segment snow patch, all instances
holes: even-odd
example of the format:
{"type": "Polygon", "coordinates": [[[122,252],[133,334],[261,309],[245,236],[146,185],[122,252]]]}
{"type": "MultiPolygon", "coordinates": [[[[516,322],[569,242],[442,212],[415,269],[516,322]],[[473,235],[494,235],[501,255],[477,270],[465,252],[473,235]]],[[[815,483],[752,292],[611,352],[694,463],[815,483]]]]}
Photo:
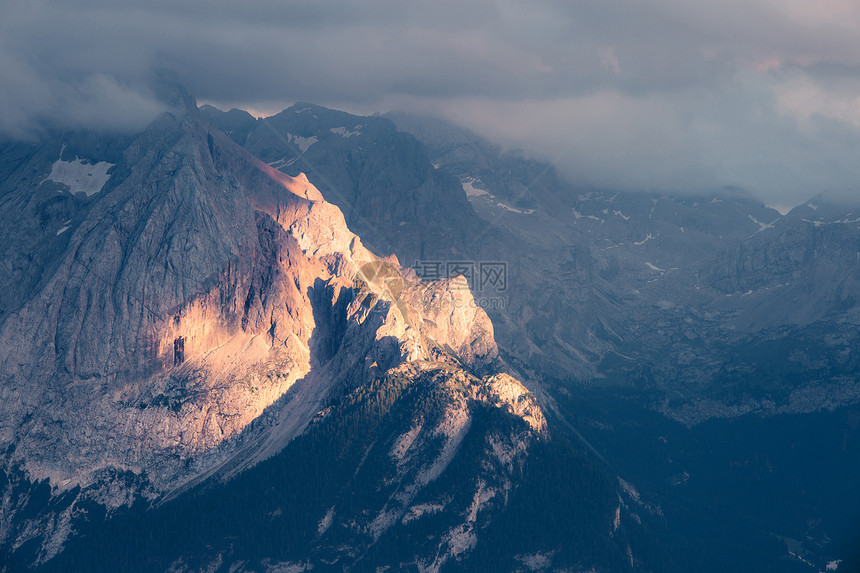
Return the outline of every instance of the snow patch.
{"type": "Polygon", "coordinates": [[[638,504],[641,504],[641,498],[640,494],[636,488],[631,484],[622,478],[618,477],[619,484],[622,489],[632,500],[638,504]]]}
{"type": "Polygon", "coordinates": [[[829,224],[822,221],[814,221],[806,219],[802,219],[802,221],[807,222],[813,224],[814,227],[819,227],[826,224],[829,224]]]}
{"type": "Polygon", "coordinates": [[[267,164],[274,169],[279,169],[287,166],[291,164],[294,160],[285,157],[273,162],[267,164]]]}
{"type": "Polygon", "coordinates": [[[840,564],[841,564],[842,560],[835,560],[828,562],[826,565],[826,571],[837,571],[840,564]]]}
{"type": "Polygon", "coordinates": [[[612,526],[612,530],[613,534],[619,529],[621,521],[621,500],[619,500],[619,504],[616,508],[612,526]]]}
{"type": "Polygon", "coordinates": [[[832,221],[823,221],[819,220],[815,221],[806,219],[802,219],[802,221],[810,223],[817,227],[824,225],[845,224],[852,224],[860,222],[860,217],[855,219],[848,219],[832,221]]]}
{"type": "Polygon", "coordinates": [[[71,194],[83,193],[89,197],[100,192],[110,178],[110,174],[106,173],[115,165],[107,162],[90,163],[76,157],[75,161],[67,162],[59,159],[53,163],[51,173],[43,182],[49,180],[68,186],[71,194]]]}
{"type": "Polygon", "coordinates": [[[523,210],[513,207],[501,202],[497,202],[496,206],[508,211],[517,213],[522,214],[530,214],[534,213],[534,209],[527,209],[523,210]]]}
{"type": "Polygon", "coordinates": [[[618,210],[613,210],[612,213],[622,218],[623,220],[627,221],[631,218],[629,216],[625,216],[622,211],[618,210]]]}
{"type": "Polygon", "coordinates": [[[318,525],[318,535],[320,536],[324,534],[332,525],[333,519],[335,512],[335,508],[336,507],[332,506],[325,515],[320,521],[318,525]]]}
{"type": "Polygon", "coordinates": [[[476,182],[480,183],[480,181],[475,179],[470,178],[463,181],[462,184],[467,196],[470,197],[486,195],[490,195],[488,191],[474,187],[474,183],[476,182]]]}
{"type": "Polygon", "coordinates": [[[759,225],[759,228],[754,234],[764,231],[764,230],[774,228],[774,225],[778,219],[776,219],[770,223],[764,223],[760,221],[753,216],[748,214],[749,219],[756,224],[759,225]]]}
{"type": "Polygon", "coordinates": [[[662,508],[658,505],[654,505],[644,502],[641,498],[641,496],[637,489],[630,483],[620,477],[618,477],[619,484],[623,492],[635,503],[646,510],[653,515],[658,515],[662,516],[663,514],[662,508]]]}
{"type": "Polygon", "coordinates": [[[654,236],[650,233],[648,233],[644,239],[640,241],[632,243],[635,245],[642,245],[644,244],[648,241],[654,238],[654,236]]]}
{"type": "Polygon", "coordinates": [[[795,552],[788,548],[788,554],[797,559],[803,563],[813,568],[816,568],[815,564],[814,564],[799,553],[795,552]]]}
{"type": "Polygon", "coordinates": [[[496,207],[512,212],[520,214],[533,214],[535,209],[520,209],[499,201],[495,201],[495,196],[491,194],[486,190],[475,187],[474,183],[481,183],[480,180],[472,178],[466,178],[461,182],[467,197],[472,197],[485,196],[494,201],[496,207]]]}
{"type": "Polygon", "coordinates": [[[604,220],[600,218],[593,215],[583,215],[574,208],[572,208],[572,211],[576,220],[583,218],[591,219],[602,223],[604,220]]]}
{"type": "Polygon", "coordinates": [[[288,141],[294,144],[300,149],[302,153],[305,153],[309,147],[316,143],[318,140],[317,136],[304,137],[292,134],[287,134],[288,141]]]}
{"type": "Polygon", "coordinates": [[[665,269],[660,268],[650,262],[645,262],[645,265],[651,269],[651,270],[659,272],[666,272],[665,269]]]}
{"type": "Polygon", "coordinates": [[[349,130],[345,127],[341,127],[331,128],[328,130],[332,133],[341,135],[344,138],[361,135],[360,128],[364,126],[360,124],[355,126],[353,130],[349,130]]]}

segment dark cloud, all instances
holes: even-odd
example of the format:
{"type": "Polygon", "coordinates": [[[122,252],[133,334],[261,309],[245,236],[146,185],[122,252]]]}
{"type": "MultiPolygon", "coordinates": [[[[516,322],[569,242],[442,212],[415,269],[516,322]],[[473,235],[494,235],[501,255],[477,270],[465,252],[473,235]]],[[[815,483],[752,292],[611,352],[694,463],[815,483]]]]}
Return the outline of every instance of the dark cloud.
{"type": "Polygon", "coordinates": [[[860,167],[854,156],[860,140],[860,13],[852,0],[724,0],[718,3],[692,3],[686,0],[475,1],[251,2],[161,0],[152,2],[9,0],[0,5],[0,130],[18,135],[45,121],[135,128],[162,109],[150,90],[154,68],[174,68],[201,101],[271,111],[299,99],[367,111],[401,108],[441,114],[506,143],[550,157],[574,180],[605,187],[701,191],[731,185],[747,188],[772,204],[790,205],[824,189],[856,193],[860,167]]]}

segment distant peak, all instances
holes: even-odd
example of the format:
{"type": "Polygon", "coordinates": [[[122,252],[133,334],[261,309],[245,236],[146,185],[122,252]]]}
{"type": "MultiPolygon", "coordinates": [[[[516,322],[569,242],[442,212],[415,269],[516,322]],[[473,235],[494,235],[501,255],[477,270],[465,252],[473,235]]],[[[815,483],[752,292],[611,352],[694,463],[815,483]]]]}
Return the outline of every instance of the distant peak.
{"type": "Polygon", "coordinates": [[[155,94],[158,100],[173,108],[178,109],[184,112],[197,112],[197,107],[196,100],[181,81],[178,75],[175,71],[168,69],[158,69],[155,74],[155,94]]]}
{"type": "Polygon", "coordinates": [[[860,205],[860,197],[856,191],[828,191],[830,190],[819,193],[804,204],[843,206],[844,207],[860,205]]]}

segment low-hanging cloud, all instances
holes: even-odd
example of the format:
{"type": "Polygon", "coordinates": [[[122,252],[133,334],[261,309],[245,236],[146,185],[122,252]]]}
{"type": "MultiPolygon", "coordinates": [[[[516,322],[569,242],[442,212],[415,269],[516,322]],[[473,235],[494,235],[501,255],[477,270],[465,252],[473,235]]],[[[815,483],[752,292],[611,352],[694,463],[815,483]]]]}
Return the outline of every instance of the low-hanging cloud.
{"type": "Polygon", "coordinates": [[[156,1],[143,3],[100,0],[8,0],[0,8],[0,132],[22,135],[45,123],[136,128],[162,110],[149,88],[153,68],[172,67],[200,100],[270,111],[297,100],[339,105],[361,112],[397,108],[444,115],[494,139],[552,159],[573,182],[609,188],[702,192],[730,185],[746,188],[771,204],[793,205],[822,190],[856,193],[860,172],[855,156],[860,134],[860,11],[855,2],[842,0],[728,0],[718,3],[691,3],[685,0],[553,1],[474,0],[415,3],[390,0],[319,2],[156,1]]]}

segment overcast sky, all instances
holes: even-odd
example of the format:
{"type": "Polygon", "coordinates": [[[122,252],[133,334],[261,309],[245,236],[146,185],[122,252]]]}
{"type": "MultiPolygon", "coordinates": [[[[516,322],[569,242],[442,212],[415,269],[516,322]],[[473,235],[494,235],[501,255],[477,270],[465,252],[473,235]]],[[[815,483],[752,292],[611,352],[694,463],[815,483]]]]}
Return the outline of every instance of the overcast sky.
{"type": "Polygon", "coordinates": [[[576,182],[611,188],[669,191],[707,191],[730,185],[745,188],[772,205],[791,206],[825,190],[860,194],[860,0],[723,0],[699,3],[688,0],[487,1],[478,0],[302,2],[213,0],[113,1],[2,0],[0,10],[0,131],[24,134],[37,122],[59,118],[71,123],[133,127],[146,122],[160,109],[146,86],[155,67],[174,68],[199,100],[268,114],[300,100],[365,112],[401,109],[440,114],[497,141],[555,161],[564,174],[576,182]]]}

